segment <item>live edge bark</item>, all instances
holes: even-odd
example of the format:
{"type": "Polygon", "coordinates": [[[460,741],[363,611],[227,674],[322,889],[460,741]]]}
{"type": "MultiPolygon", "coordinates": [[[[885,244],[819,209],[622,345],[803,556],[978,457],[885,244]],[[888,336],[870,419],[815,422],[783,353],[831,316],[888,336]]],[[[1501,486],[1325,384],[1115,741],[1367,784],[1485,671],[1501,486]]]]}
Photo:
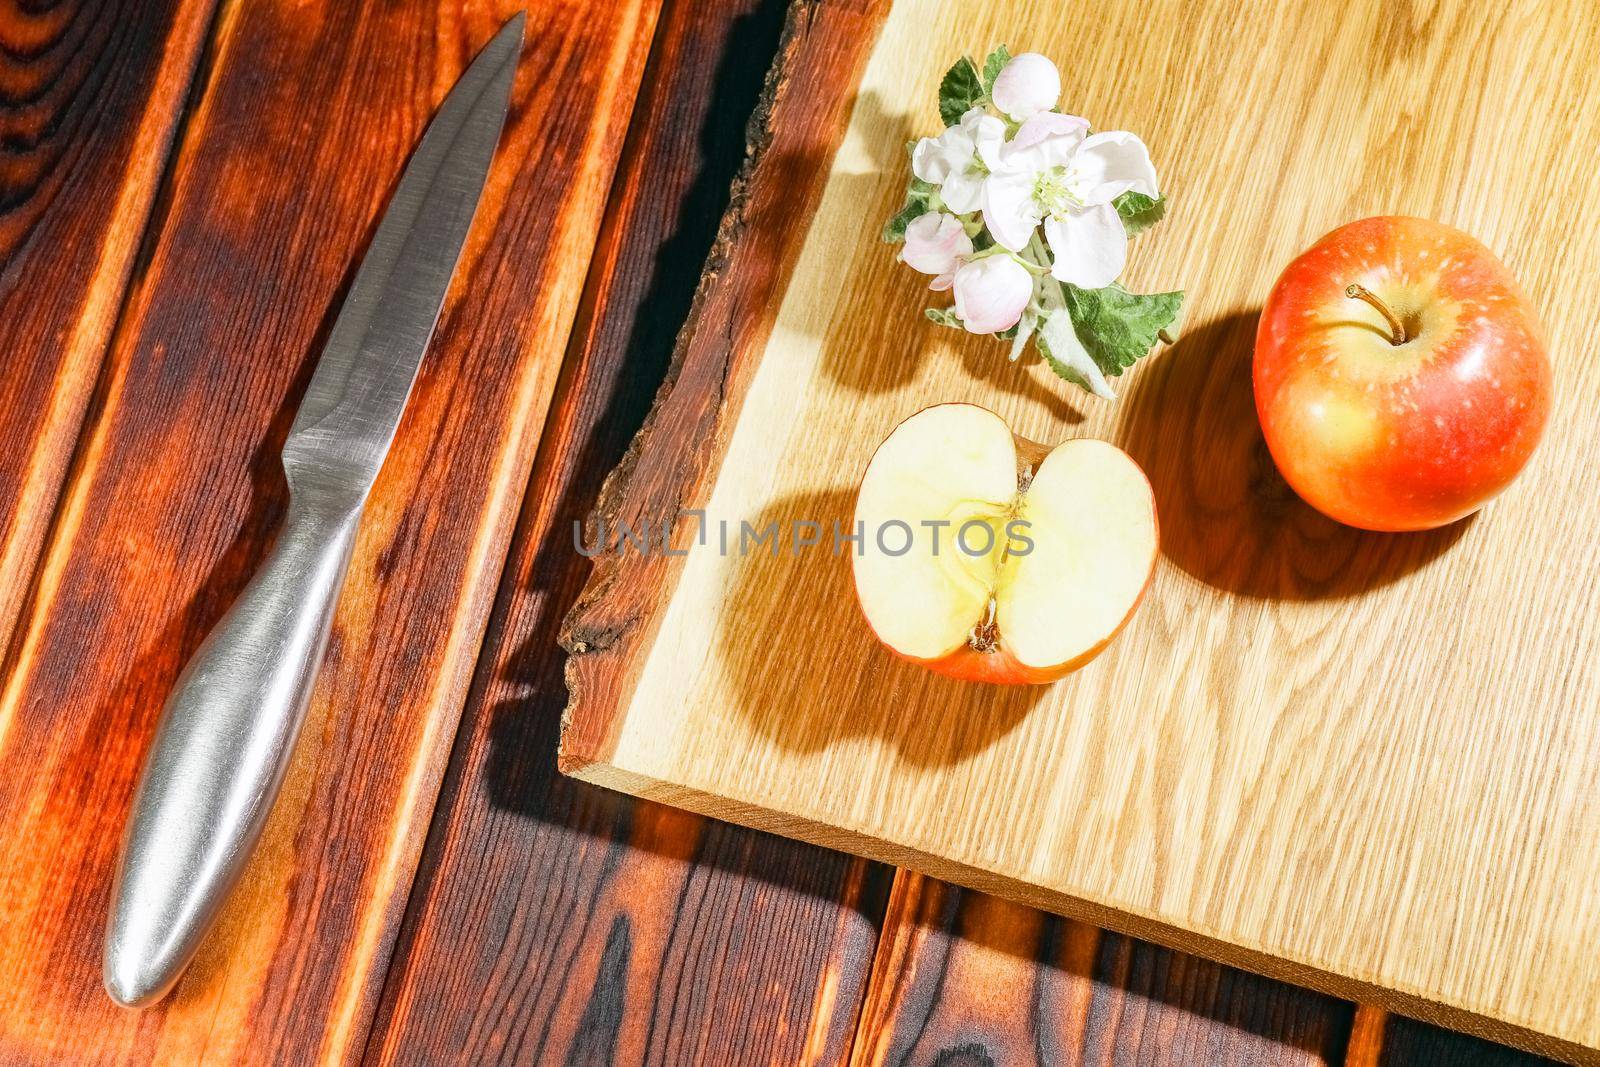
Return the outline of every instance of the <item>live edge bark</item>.
{"type": "MultiPolygon", "coordinates": [[[[857,82],[889,4],[881,0],[855,5],[797,0],[789,10],[778,53],[747,129],[747,158],[731,189],[730,199],[666,377],[647,418],[618,467],[606,479],[590,522],[591,530],[667,522],[702,498],[725,445],[723,430],[737,414],[742,397],[739,376],[775,318],[772,302],[797,257],[811,213],[821,193],[854,96],[839,89],[857,82]]],[[[570,697],[564,716],[559,762],[570,774],[604,757],[632,672],[653,633],[656,618],[682,566],[664,553],[600,553],[586,587],[562,626],[558,641],[569,654],[565,675],[570,697]]]]}

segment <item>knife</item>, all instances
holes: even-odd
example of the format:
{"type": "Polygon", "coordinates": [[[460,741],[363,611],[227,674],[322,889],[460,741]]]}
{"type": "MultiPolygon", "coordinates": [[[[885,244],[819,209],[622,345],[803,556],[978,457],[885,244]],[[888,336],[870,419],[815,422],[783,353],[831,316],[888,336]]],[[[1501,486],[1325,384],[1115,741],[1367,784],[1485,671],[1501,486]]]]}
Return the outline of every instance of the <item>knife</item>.
{"type": "Polygon", "coordinates": [[[505,121],[525,20],[521,12],[510,19],[472,62],[442,103],[406,167],[321,354],[281,455],[291,497],[282,528],[269,556],[181,674],[164,710],[135,797],[112,899],[102,971],[111,998],[127,1007],[149,1005],[169,991],[197,950],[260,836],[288,765],[327,640],[364,504],[392,440],[460,256],[505,121]]]}

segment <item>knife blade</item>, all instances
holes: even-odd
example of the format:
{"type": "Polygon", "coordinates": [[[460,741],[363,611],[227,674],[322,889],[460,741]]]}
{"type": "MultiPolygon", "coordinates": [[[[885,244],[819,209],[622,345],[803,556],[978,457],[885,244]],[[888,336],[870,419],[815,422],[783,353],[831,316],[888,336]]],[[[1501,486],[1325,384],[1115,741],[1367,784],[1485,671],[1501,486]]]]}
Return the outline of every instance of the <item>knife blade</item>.
{"type": "Polygon", "coordinates": [[[511,18],[475,58],[441,104],[409,160],[328,337],[282,452],[291,499],[277,542],[242,593],[186,666],[165,706],[136,794],[112,896],[103,967],[104,986],[115,1001],[129,1007],[150,1004],[169,992],[199,947],[259,838],[288,766],[323,652],[365,501],[393,439],[466,239],[506,117],[526,17],[520,13],[511,18]]]}

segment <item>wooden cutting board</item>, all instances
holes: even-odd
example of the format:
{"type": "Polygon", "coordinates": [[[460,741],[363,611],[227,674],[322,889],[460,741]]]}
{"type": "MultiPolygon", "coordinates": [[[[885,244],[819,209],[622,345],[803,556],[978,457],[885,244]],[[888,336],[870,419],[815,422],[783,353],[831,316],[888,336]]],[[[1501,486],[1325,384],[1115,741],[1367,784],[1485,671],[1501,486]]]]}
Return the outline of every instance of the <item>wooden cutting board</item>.
{"type": "Polygon", "coordinates": [[[562,765],[583,779],[894,862],[1263,971],[1559,1055],[1600,1062],[1600,714],[1599,366],[1589,355],[1600,276],[1596,222],[1600,9],[1586,3],[1124,3],[819,3],[809,32],[790,39],[770,90],[771,126],[732,207],[666,391],[602,502],[599,519],[635,527],[703,507],[712,533],[701,546],[693,516],[674,524],[673,554],[609,553],[568,624],[570,702],[562,765]],[[1430,535],[1383,536],[1337,527],[1299,502],[1274,473],[1254,418],[1248,370],[1257,311],[1282,264],[1334,225],[1378,212],[1428,215],[1470,231],[1504,256],[1546,317],[1557,375],[1549,437],[1518,484],[1477,517],[1430,535]],[[985,403],[1035,440],[1091,435],[1116,441],[1144,465],[1156,489],[1165,545],[1153,592],[1126,633],[1089,668],[1047,689],[1001,690],[946,681],[895,661],[872,641],[853,602],[847,561],[824,550],[723,555],[716,524],[850,520],[855,487],[873,446],[912,410],[953,399],[985,403]],[[1173,205],[1166,222],[1134,243],[1129,287],[1190,291],[1182,339],[1122,379],[1116,405],[1074,395],[1040,367],[1006,364],[1000,344],[926,324],[922,283],[876,236],[906,183],[905,140],[936,131],[935,84],[952,56],[1000,43],[1054,54],[1064,75],[1063,108],[1146,137],[1173,205]]]}

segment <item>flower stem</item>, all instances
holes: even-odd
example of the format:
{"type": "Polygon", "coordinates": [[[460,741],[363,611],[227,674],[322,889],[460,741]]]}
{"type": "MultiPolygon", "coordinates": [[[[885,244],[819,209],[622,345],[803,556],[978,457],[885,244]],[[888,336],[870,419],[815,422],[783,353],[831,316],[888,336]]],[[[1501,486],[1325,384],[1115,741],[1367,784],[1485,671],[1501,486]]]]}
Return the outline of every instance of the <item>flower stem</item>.
{"type": "Polygon", "coordinates": [[[1031,235],[1028,244],[1022,252],[1047,271],[1049,261],[1048,254],[1036,228],[1031,235]]]}
{"type": "Polygon", "coordinates": [[[1346,297],[1362,300],[1380,312],[1387,322],[1391,331],[1391,344],[1397,346],[1404,344],[1409,340],[1405,327],[1402,321],[1387,304],[1360,283],[1351,283],[1345,288],[1346,297]]]}

